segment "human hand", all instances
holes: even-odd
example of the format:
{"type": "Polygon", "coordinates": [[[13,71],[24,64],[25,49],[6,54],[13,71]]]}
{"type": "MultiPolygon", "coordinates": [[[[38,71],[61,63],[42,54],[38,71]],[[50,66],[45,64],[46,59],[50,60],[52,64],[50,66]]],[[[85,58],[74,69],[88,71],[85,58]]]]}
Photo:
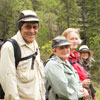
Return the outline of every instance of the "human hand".
{"type": "Polygon", "coordinates": [[[87,90],[84,88],[83,89],[81,92],[83,93],[83,100],[88,99],[89,98],[89,94],[87,90]]]}

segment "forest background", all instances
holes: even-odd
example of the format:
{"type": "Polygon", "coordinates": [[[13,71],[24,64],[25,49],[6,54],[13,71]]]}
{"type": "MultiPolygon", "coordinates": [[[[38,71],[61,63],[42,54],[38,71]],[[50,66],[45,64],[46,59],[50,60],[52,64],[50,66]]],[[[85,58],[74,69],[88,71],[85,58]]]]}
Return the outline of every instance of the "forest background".
{"type": "Polygon", "coordinates": [[[70,27],[79,28],[80,28],[80,34],[83,41],[82,44],[84,44],[88,45],[90,49],[94,52],[94,56],[95,62],[94,62],[92,67],[91,68],[91,79],[97,92],[96,91],[97,100],[100,100],[100,76],[99,78],[100,72],[100,0],[0,0],[0,38],[6,39],[4,38],[9,38],[14,35],[18,31],[17,22],[18,16],[19,18],[20,11],[24,10],[29,9],[36,11],[37,15],[38,15],[40,20],[39,27],[39,31],[37,39],[41,53],[41,57],[43,61],[46,61],[48,59],[52,52],[51,49],[51,41],[55,36],[60,35],[61,35],[64,30],[70,27]]]}

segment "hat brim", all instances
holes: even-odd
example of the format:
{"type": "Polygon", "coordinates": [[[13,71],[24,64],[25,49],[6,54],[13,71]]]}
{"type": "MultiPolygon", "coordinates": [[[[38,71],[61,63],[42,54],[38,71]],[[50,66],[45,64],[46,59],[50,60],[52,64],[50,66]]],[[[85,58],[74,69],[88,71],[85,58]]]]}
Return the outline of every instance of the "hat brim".
{"type": "Polygon", "coordinates": [[[54,46],[53,48],[59,47],[62,46],[70,46],[71,44],[67,42],[63,43],[60,43],[54,46]]]}
{"type": "Polygon", "coordinates": [[[34,21],[39,22],[39,19],[37,18],[29,17],[31,18],[27,17],[29,18],[24,18],[18,21],[21,22],[19,21],[31,22],[36,22],[34,21]]]}
{"type": "Polygon", "coordinates": [[[85,52],[86,52],[90,53],[91,57],[93,55],[93,51],[87,50],[83,50],[85,51],[79,51],[80,53],[85,52]]]}

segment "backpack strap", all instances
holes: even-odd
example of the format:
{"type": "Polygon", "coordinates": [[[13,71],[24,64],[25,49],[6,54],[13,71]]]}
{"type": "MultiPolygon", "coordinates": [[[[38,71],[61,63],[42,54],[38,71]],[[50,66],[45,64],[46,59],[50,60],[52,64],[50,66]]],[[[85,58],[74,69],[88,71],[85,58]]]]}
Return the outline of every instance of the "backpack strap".
{"type": "Polygon", "coordinates": [[[7,40],[8,39],[0,39],[0,51],[2,46],[7,40]]]}
{"type": "Polygon", "coordinates": [[[73,62],[72,61],[71,57],[70,59],[69,57],[69,61],[72,66],[74,65],[72,64],[76,64],[76,63],[80,65],[82,67],[84,67],[81,63],[79,58],[77,59],[73,62]]]}
{"type": "MultiPolygon", "coordinates": [[[[20,48],[17,42],[15,41],[17,40],[11,39],[7,40],[6,38],[6,40],[2,39],[0,39],[2,42],[0,44],[0,50],[2,46],[6,41],[7,41],[11,42],[13,46],[14,50],[15,64],[17,70],[17,66],[19,62],[16,60],[21,58],[21,53],[20,48]]],[[[1,83],[0,86],[0,99],[4,99],[4,96],[5,94],[2,88],[1,83]]]]}
{"type": "Polygon", "coordinates": [[[17,70],[17,66],[21,58],[21,51],[19,46],[16,40],[14,39],[10,39],[7,41],[10,41],[12,43],[14,50],[15,63],[15,66],[17,70]]]}
{"type": "Polygon", "coordinates": [[[34,61],[38,53],[38,49],[36,49],[36,52],[28,56],[21,58],[21,51],[19,46],[16,40],[14,39],[9,39],[8,42],[9,40],[12,44],[14,49],[15,63],[16,68],[17,70],[17,67],[20,61],[26,60],[32,58],[32,59],[31,69],[35,68],[33,67],[34,63],[34,61]]]}
{"type": "Polygon", "coordinates": [[[5,94],[2,88],[1,83],[0,86],[0,99],[4,99],[4,96],[5,94]]]}
{"type": "Polygon", "coordinates": [[[46,90],[45,96],[46,100],[49,100],[49,97],[48,99],[49,92],[51,88],[50,84],[49,86],[46,90]]]}
{"type": "Polygon", "coordinates": [[[69,61],[71,65],[75,64],[77,61],[72,62],[72,60],[73,59],[69,58],[69,61]]]}
{"type": "Polygon", "coordinates": [[[18,59],[17,62],[25,60],[32,58],[31,70],[32,69],[34,69],[33,64],[34,66],[34,61],[38,53],[38,49],[36,49],[36,52],[28,56],[18,59]]]}
{"type": "Polygon", "coordinates": [[[73,64],[77,63],[81,65],[80,61],[78,60],[80,59],[76,59],[73,63],[72,60],[73,59],[69,58],[69,61],[72,66],[73,64]]]}

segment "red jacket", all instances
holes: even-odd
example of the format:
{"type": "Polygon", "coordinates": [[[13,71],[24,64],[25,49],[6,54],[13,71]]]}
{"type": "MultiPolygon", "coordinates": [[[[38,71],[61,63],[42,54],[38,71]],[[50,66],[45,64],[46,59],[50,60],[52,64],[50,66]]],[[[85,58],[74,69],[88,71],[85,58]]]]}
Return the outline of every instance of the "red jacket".
{"type": "Polygon", "coordinates": [[[69,54],[71,55],[67,58],[68,60],[72,65],[78,73],[80,80],[81,81],[85,80],[86,78],[87,80],[87,76],[86,73],[84,69],[78,62],[79,62],[79,58],[80,54],[76,51],[75,50],[73,54],[75,55],[69,54]]]}

